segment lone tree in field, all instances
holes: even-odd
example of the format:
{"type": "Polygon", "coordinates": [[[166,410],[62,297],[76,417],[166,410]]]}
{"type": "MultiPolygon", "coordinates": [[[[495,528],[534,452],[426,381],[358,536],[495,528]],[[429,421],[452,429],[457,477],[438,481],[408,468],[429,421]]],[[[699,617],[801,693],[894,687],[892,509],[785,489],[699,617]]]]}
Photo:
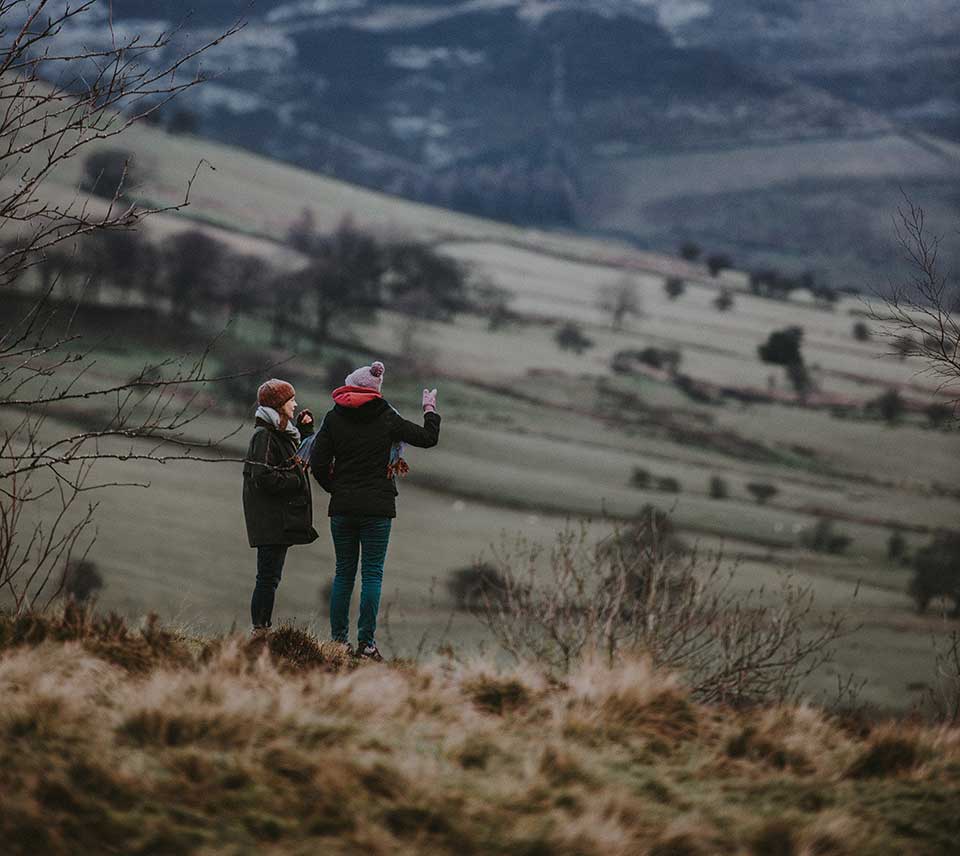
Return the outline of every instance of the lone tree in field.
{"type": "Polygon", "coordinates": [[[809,393],[811,382],[804,361],[801,349],[803,329],[795,325],[781,330],[771,333],[765,343],[758,346],[758,355],[764,363],[783,366],[790,381],[801,400],[809,393]]]}
{"type": "Polygon", "coordinates": [[[605,286],[601,288],[598,299],[598,308],[611,316],[612,325],[615,330],[621,330],[627,317],[640,317],[643,313],[641,300],[634,280],[630,277],[625,277],[618,281],[605,286]]]}
{"type": "Polygon", "coordinates": [[[664,290],[669,300],[674,301],[684,294],[686,290],[686,283],[681,277],[669,277],[664,284],[664,290]]]}
{"type": "Polygon", "coordinates": [[[711,477],[709,484],[709,496],[713,499],[723,500],[729,498],[729,487],[727,481],[719,476],[715,475],[711,477]]]}
{"type": "MultiPolygon", "coordinates": [[[[457,260],[441,254],[428,245],[414,242],[402,242],[390,246],[385,253],[385,272],[381,274],[388,294],[386,299],[391,307],[420,318],[435,320],[448,320],[469,307],[466,270],[457,260]]],[[[368,250],[370,267],[361,271],[363,275],[371,277],[376,274],[372,250],[368,250]]]]}
{"type": "Polygon", "coordinates": [[[729,288],[723,288],[717,296],[713,299],[713,304],[717,311],[724,312],[731,310],[734,305],[734,299],[733,294],[729,288]]]}
{"type": "Polygon", "coordinates": [[[579,355],[588,349],[593,347],[595,343],[583,333],[579,325],[572,322],[565,322],[557,331],[554,338],[558,346],[562,350],[570,350],[579,355]]]}
{"type": "Polygon", "coordinates": [[[215,378],[206,371],[207,352],[193,359],[173,358],[146,365],[127,382],[98,383],[88,345],[72,321],[77,304],[58,300],[57,280],[66,267],[43,270],[50,258],[66,259],[92,233],[133,229],[154,213],[185,208],[200,167],[184,178],[183,200],[164,209],[134,205],[124,198],[130,179],[118,171],[119,157],[86,160],[95,150],[122,149],[116,141],[130,127],[202,80],[188,72],[202,54],[241,28],[239,24],[190,50],[172,31],[145,40],[136,32],[113,31],[106,39],[65,40],[58,37],[91,21],[93,34],[111,14],[106,0],[85,0],[73,6],[58,1],[0,2],[0,116],[0,174],[11,180],[0,185],[0,219],[11,241],[0,247],[0,579],[4,604],[19,614],[48,607],[90,550],[95,509],[90,492],[111,487],[94,476],[97,461],[224,460],[216,440],[202,440],[189,434],[202,410],[197,398],[215,378]],[[49,182],[72,159],[87,163],[84,185],[107,201],[92,205],[84,194],[60,196],[50,192],[49,182]],[[69,413],[75,424],[64,429],[50,418],[69,413]],[[29,280],[41,279],[41,292],[22,290],[29,280]]]}
{"type": "Polygon", "coordinates": [[[747,489],[759,505],[764,505],[779,493],[779,489],[774,485],[769,483],[755,482],[751,482],[746,485],[747,489]]]}
{"type": "Polygon", "coordinates": [[[679,249],[680,256],[686,261],[695,262],[700,256],[702,251],[700,246],[696,243],[692,241],[687,241],[682,243],[679,249]]]}
{"type": "Polygon", "coordinates": [[[194,309],[204,311],[213,303],[221,282],[227,257],[227,250],[222,242],[197,229],[190,229],[167,238],[162,247],[164,262],[164,290],[170,301],[172,318],[181,323],[188,322],[194,309]]]}
{"type": "Polygon", "coordinates": [[[864,342],[871,340],[871,331],[869,326],[863,321],[858,321],[854,323],[852,330],[853,336],[857,341],[864,342]]]}
{"type": "Polygon", "coordinates": [[[125,200],[137,184],[137,175],[133,165],[132,153],[121,149],[107,149],[92,153],[85,159],[83,176],[81,182],[81,190],[108,200],[125,200]]]}
{"type": "Polygon", "coordinates": [[[314,308],[314,334],[319,343],[327,342],[334,321],[346,321],[362,317],[373,318],[382,302],[383,278],[388,266],[385,251],[374,237],[356,228],[348,217],[343,220],[333,234],[308,236],[293,230],[290,237],[293,245],[311,257],[311,263],[296,277],[302,285],[302,291],[312,293],[314,308]]]}
{"type": "Polygon", "coordinates": [[[884,421],[891,425],[895,425],[901,421],[906,410],[906,403],[898,390],[891,388],[872,401],[869,406],[877,412],[884,421]]]}
{"type": "Polygon", "coordinates": [[[715,253],[707,257],[707,266],[711,276],[716,277],[724,270],[733,268],[733,262],[729,255],[721,253],[715,253]]]}

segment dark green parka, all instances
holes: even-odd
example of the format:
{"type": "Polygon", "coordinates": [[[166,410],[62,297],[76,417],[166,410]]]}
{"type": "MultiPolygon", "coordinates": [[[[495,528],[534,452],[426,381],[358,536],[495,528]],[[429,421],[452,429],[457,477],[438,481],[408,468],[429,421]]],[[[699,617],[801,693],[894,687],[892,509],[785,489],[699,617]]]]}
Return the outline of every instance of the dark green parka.
{"type": "MultiPolygon", "coordinates": [[[[248,540],[251,547],[266,545],[292,545],[312,543],[318,536],[312,524],[312,502],[310,480],[302,467],[293,460],[298,447],[291,435],[258,418],[255,430],[250,442],[243,471],[243,504],[248,540]]],[[[306,435],[312,429],[302,429],[306,435]]]]}

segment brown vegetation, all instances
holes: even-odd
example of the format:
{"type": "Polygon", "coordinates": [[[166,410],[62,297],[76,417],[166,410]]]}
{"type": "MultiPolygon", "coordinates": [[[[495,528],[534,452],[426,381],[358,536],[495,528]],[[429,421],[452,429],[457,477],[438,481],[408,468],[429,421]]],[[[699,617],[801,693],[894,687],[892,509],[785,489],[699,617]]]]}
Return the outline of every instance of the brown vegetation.
{"type": "Polygon", "coordinates": [[[573,669],[560,683],[528,665],[505,671],[483,661],[351,665],[338,648],[290,627],[255,642],[238,637],[194,639],[149,621],[137,632],[118,619],[69,610],[58,617],[0,617],[0,833],[6,853],[247,851],[271,847],[296,852],[399,854],[698,854],[949,853],[959,831],[954,807],[960,794],[960,741],[956,732],[910,725],[851,728],[815,708],[784,706],[736,712],[693,702],[679,678],[657,671],[646,658],[624,657],[612,667],[592,659],[573,669]]]}

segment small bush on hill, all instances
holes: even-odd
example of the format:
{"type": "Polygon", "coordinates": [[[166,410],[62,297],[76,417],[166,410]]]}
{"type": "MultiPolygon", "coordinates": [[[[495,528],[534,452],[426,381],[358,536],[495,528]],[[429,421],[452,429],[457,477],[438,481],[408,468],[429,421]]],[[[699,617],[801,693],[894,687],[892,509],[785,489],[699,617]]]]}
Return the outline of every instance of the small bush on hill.
{"type": "Polygon", "coordinates": [[[682,278],[676,277],[669,277],[664,284],[664,289],[667,296],[671,301],[676,300],[686,292],[686,283],[682,278]]]}
{"type": "Polygon", "coordinates": [[[104,581],[95,562],[85,559],[69,563],[63,572],[62,589],[64,595],[82,605],[94,598],[104,588],[104,581]]]}
{"type": "Polygon", "coordinates": [[[901,421],[906,410],[906,403],[897,389],[889,389],[878,397],[867,403],[868,409],[875,412],[890,425],[895,425],[901,421]]]}
{"type": "Polygon", "coordinates": [[[639,467],[635,467],[632,472],[630,482],[633,487],[644,489],[649,488],[652,482],[653,476],[649,471],[639,467]]]}
{"type": "Polygon", "coordinates": [[[720,292],[713,300],[713,304],[717,311],[724,312],[728,311],[734,307],[734,299],[733,294],[730,289],[724,288],[720,292]]]}
{"type": "Polygon", "coordinates": [[[866,322],[861,320],[854,323],[852,330],[853,336],[857,341],[863,342],[871,340],[872,334],[870,329],[866,322]]]}
{"type": "Polygon", "coordinates": [[[755,482],[751,482],[746,485],[747,489],[751,494],[757,503],[761,505],[765,504],[771,499],[779,493],[779,489],[774,485],[769,483],[755,482]]]}
{"type": "Polygon", "coordinates": [[[902,532],[898,530],[894,530],[890,535],[887,542],[887,549],[888,559],[892,561],[898,561],[905,555],[907,547],[906,539],[902,532]]]}
{"type": "Polygon", "coordinates": [[[451,571],[447,581],[447,589],[457,608],[466,611],[474,611],[482,608],[488,603],[501,603],[506,586],[497,568],[490,564],[481,562],[451,571]]]}
{"type": "Polygon", "coordinates": [[[727,481],[721,477],[715,475],[711,477],[709,485],[709,497],[720,500],[728,498],[729,494],[729,487],[727,481]]]}
{"type": "Polygon", "coordinates": [[[572,322],[567,322],[560,327],[557,331],[554,338],[558,346],[561,350],[570,350],[579,355],[588,349],[593,347],[595,343],[583,333],[580,326],[572,322]]]}
{"type": "Polygon", "coordinates": [[[664,492],[668,492],[677,493],[681,491],[681,486],[678,480],[672,477],[659,477],[656,481],[657,489],[664,492]]]}
{"type": "Polygon", "coordinates": [[[802,541],[805,546],[817,552],[832,554],[843,554],[852,542],[852,538],[846,534],[835,531],[835,525],[832,519],[820,517],[810,533],[806,534],[802,541]]]}

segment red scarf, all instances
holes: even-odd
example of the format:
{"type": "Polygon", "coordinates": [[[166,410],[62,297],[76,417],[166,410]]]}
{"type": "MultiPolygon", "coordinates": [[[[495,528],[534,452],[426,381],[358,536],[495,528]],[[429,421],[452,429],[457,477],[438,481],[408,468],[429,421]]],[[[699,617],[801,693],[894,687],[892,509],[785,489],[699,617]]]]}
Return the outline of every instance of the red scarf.
{"type": "Polygon", "coordinates": [[[373,400],[383,398],[380,392],[365,387],[351,386],[340,386],[332,392],[332,397],[336,404],[350,408],[357,408],[373,400]]]}

